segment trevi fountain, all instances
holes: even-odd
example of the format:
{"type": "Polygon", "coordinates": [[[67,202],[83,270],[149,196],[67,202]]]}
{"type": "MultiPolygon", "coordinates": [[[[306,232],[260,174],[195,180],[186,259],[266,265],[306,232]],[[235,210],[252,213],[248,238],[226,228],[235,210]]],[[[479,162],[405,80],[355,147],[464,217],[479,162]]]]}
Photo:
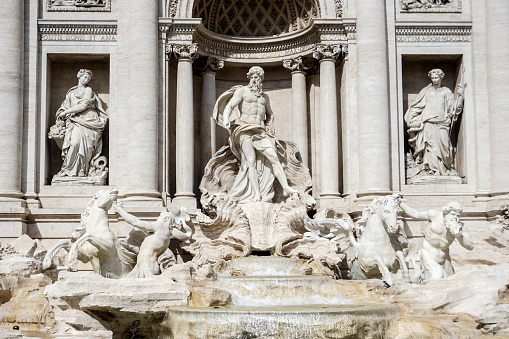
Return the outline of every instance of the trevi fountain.
{"type": "Polygon", "coordinates": [[[109,338],[114,339],[297,338],[509,338],[509,40],[509,2],[505,0],[28,0],[0,2],[0,277],[0,338],[109,338]]]}

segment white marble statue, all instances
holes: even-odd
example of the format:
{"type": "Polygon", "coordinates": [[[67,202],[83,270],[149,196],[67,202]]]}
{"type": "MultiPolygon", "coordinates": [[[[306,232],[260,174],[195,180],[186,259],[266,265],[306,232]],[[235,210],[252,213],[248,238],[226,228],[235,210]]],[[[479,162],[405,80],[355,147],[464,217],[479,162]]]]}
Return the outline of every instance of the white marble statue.
{"type": "Polygon", "coordinates": [[[97,94],[87,85],[93,76],[92,71],[82,68],[78,73],[78,85],[70,89],[56,114],[56,124],[50,128],[49,138],[54,139],[62,150],[61,156],[63,161],[61,169],[55,176],[52,183],[63,183],[67,182],[96,184],[103,185],[107,176],[106,158],[101,156],[102,148],[102,133],[108,121],[108,117],[97,94]]]}
{"type": "Polygon", "coordinates": [[[405,121],[408,126],[409,139],[408,141],[413,151],[412,158],[408,163],[410,177],[417,176],[458,176],[457,172],[454,167],[454,154],[451,142],[451,128],[461,112],[463,107],[463,85],[460,81],[455,94],[448,88],[441,85],[444,74],[441,69],[432,69],[428,74],[432,83],[422,89],[414,102],[410,106],[404,116],[405,121]]]}
{"type": "Polygon", "coordinates": [[[120,200],[115,205],[116,210],[128,223],[137,228],[149,233],[149,235],[145,238],[141,244],[134,269],[125,278],[144,278],[160,274],[161,272],[161,263],[159,259],[168,249],[170,243],[170,239],[186,240],[192,235],[192,229],[186,224],[190,219],[189,215],[183,207],[176,213],[163,211],[155,222],[144,221],[125,211],[120,200]],[[180,231],[176,227],[180,223],[185,232],[180,231]]]}
{"type": "Polygon", "coordinates": [[[116,237],[109,227],[108,216],[108,210],[112,207],[113,203],[117,198],[118,191],[114,189],[98,191],[95,195],[89,202],[81,217],[81,223],[73,232],[71,239],[63,239],[48,251],[43,262],[43,268],[46,269],[52,265],[52,259],[62,247],[69,252],[68,257],[68,263],[73,270],[75,260],[79,260],[85,263],[90,262],[95,272],[109,278],[120,278],[127,274],[133,267],[136,254],[128,249],[133,246],[128,244],[128,240],[118,241],[116,237]]]}
{"type": "Polygon", "coordinates": [[[264,70],[258,66],[252,66],[247,75],[250,80],[248,86],[235,86],[220,96],[215,105],[213,116],[217,123],[229,130],[230,134],[229,142],[231,150],[240,162],[240,168],[235,181],[228,195],[240,202],[255,202],[260,201],[271,202],[274,195],[273,183],[275,176],[281,185],[285,196],[298,192],[294,188],[290,187],[284,169],[286,161],[285,151],[274,135],[273,120],[273,114],[268,97],[262,90],[262,81],[264,77],[264,70]]]}
{"type": "Polygon", "coordinates": [[[375,198],[368,207],[364,209],[361,219],[356,224],[356,241],[352,244],[354,249],[355,255],[348,251],[346,251],[352,279],[358,279],[381,278],[387,285],[391,286],[395,283],[391,273],[396,273],[400,267],[402,269],[403,277],[406,281],[410,280],[409,273],[404,256],[404,250],[407,244],[406,235],[398,223],[398,213],[401,200],[399,194],[394,194],[391,196],[386,196],[375,198]]]}
{"type": "Polygon", "coordinates": [[[440,210],[431,210],[419,212],[401,201],[400,207],[407,215],[415,219],[428,221],[423,233],[424,235],[423,245],[417,257],[414,277],[411,279],[415,281],[436,280],[447,277],[455,273],[451,261],[449,250],[450,245],[456,240],[465,248],[469,250],[473,250],[474,244],[469,234],[467,226],[460,221],[460,215],[462,211],[462,206],[456,202],[451,202],[447,204],[440,210]]]}

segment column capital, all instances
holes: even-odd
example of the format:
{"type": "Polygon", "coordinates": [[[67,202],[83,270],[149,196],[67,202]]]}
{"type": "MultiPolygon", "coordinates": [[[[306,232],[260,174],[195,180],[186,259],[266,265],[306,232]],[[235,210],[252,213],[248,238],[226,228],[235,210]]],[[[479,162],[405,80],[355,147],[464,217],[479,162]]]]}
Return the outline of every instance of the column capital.
{"type": "Polygon", "coordinates": [[[300,56],[295,58],[284,60],[283,61],[283,67],[287,69],[293,73],[294,72],[304,72],[304,73],[310,70],[314,67],[314,63],[313,59],[309,58],[304,58],[300,56]]]}
{"type": "Polygon", "coordinates": [[[204,73],[207,72],[212,73],[216,73],[220,68],[221,70],[224,66],[224,61],[216,58],[214,57],[205,57],[198,59],[194,64],[195,68],[199,71],[204,73]]]}
{"type": "Polygon", "coordinates": [[[171,46],[173,52],[179,61],[182,60],[190,60],[192,61],[198,57],[198,46],[195,42],[194,44],[175,44],[171,46]]]}
{"type": "Polygon", "coordinates": [[[320,61],[326,60],[330,60],[334,61],[339,58],[339,59],[343,59],[347,52],[347,46],[345,45],[318,44],[317,44],[313,48],[313,57],[320,61]]]}

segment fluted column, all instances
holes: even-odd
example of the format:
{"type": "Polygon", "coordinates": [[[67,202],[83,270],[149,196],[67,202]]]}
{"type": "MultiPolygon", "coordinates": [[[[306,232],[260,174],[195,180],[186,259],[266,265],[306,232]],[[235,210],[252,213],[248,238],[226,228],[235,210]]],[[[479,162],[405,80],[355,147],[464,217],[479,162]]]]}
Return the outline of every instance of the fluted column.
{"type": "Polygon", "coordinates": [[[176,191],[173,203],[190,208],[196,208],[196,202],[193,190],[194,186],[194,132],[193,77],[193,60],[198,56],[196,55],[198,48],[196,44],[189,45],[173,45],[174,52],[178,60],[177,72],[176,119],[176,191]]]}
{"type": "Polygon", "coordinates": [[[215,82],[216,72],[220,69],[224,67],[224,61],[215,58],[207,57],[205,65],[204,63],[199,69],[202,73],[202,92],[200,130],[200,138],[201,142],[200,153],[200,160],[201,158],[200,168],[202,172],[207,163],[216,151],[216,124],[213,120],[212,114],[216,99],[216,84],[215,82]]]}
{"type": "Polygon", "coordinates": [[[21,150],[23,122],[23,94],[24,60],[24,1],[1,1],[0,6],[0,21],[3,32],[0,37],[0,120],[2,125],[0,129],[0,202],[9,202],[20,203],[22,195],[21,190],[22,156],[21,150]]]}
{"type": "Polygon", "coordinates": [[[509,128],[508,110],[509,106],[509,1],[503,0],[491,0],[485,2],[486,10],[486,27],[487,67],[489,110],[491,177],[492,192],[495,194],[507,194],[509,191],[509,177],[508,173],[509,163],[509,139],[507,135],[509,128]]]}
{"type": "Polygon", "coordinates": [[[128,113],[127,117],[129,130],[124,131],[129,134],[128,147],[125,151],[129,152],[127,169],[126,174],[129,178],[126,196],[133,200],[151,200],[160,201],[158,189],[158,67],[158,7],[157,2],[150,0],[129,0],[130,11],[128,37],[129,52],[127,56],[129,93],[128,100],[128,113]]]}
{"type": "Polygon", "coordinates": [[[283,66],[287,69],[291,71],[292,79],[292,104],[291,141],[296,143],[301,155],[303,164],[309,167],[308,158],[308,132],[307,109],[307,97],[306,76],[306,72],[313,67],[313,62],[314,61],[300,57],[283,61],[283,66]]]}
{"type": "Polygon", "coordinates": [[[358,85],[357,98],[358,102],[359,168],[359,195],[374,195],[387,193],[390,189],[390,128],[388,77],[388,57],[385,1],[357,0],[357,8],[362,9],[357,12],[357,56],[358,85]]]}
{"type": "Polygon", "coordinates": [[[320,197],[322,207],[326,200],[332,200],[340,198],[339,187],[339,174],[338,170],[339,162],[339,143],[336,81],[335,62],[338,57],[344,57],[344,51],[343,46],[337,45],[320,45],[316,46],[313,56],[320,61],[320,121],[319,125],[321,157],[320,158],[320,197]]]}

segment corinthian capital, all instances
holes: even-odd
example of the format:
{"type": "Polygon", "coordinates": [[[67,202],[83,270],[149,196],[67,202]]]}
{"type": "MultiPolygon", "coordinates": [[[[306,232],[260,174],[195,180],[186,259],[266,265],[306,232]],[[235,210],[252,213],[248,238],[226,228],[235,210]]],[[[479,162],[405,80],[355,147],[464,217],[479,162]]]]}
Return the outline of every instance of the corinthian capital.
{"type": "Polygon", "coordinates": [[[313,68],[314,64],[313,60],[308,58],[304,58],[300,56],[299,57],[291,59],[285,60],[283,62],[283,67],[287,69],[292,72],[300,71],[302,72],[306,72],[313,68]]]}
{"type": "Polygon", "coordinates": [[[343,59],[347,52],[347,47],[344,45],[317,44],[316,43],[313,53],[314,58],[320,61],[329,59],[330,60],[335,60],[339,58],[343,59]]]}
{"type": "Polygon", "coordinates": [[[186,59],[193,60],[197,58],[198,45],[196,44],[187,44],[183,45],[173,45],[172,47],[173,51],[178,59],[180,60],[182,59],[186,59]]]}

